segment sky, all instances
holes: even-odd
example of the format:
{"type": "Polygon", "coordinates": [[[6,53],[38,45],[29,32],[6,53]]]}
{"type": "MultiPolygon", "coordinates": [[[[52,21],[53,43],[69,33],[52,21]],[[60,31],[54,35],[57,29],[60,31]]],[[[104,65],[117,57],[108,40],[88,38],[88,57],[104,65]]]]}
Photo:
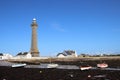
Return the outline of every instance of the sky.
{"type": "Polygon", "coordinates": [[[31,28],[32,18],[36,18],[38,26],[37,32],[38,38],[38,48],[40,52],[40,56],[54,56],[58,54],[56,53],[62,52],[65,50],[74,50],[78,53],[76,54],[85,53],[93,54],[106,53],[111,53],[120,52],[120,0],[0,0],[0,52],[3,53],[11,53],[9,54],[15,55],[20,52],[26,52],[30,51],[31,43],[31,28]]]}

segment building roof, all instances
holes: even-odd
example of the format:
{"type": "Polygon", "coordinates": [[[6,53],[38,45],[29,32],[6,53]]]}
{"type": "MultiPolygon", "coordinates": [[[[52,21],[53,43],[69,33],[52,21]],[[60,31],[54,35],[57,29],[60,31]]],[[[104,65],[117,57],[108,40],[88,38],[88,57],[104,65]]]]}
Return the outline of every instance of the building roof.
{"type": "Polygon", "coordinates": [[[23,55],[27,55],[29,53],[27,52],[22,52],[24,53],[21,52],[16,55],[18,56],[23,55]]]}
{"type": "Polygon", "coordinates": [[[61,55],[61,54],[65,56],[68,56],[66,54],[62,53],[58,53],[57,56],[61,55]]]}
{"type": "Polygon", "coordinates": [[[75,51],[71,50],[65,50],[64,52],[68,55],[76,54],[75,53],[75,51]]]}
{"type": "Polygon", "coordinates": [[[0,53],[0,56],[3,56],[3,53],[0,53]]]}

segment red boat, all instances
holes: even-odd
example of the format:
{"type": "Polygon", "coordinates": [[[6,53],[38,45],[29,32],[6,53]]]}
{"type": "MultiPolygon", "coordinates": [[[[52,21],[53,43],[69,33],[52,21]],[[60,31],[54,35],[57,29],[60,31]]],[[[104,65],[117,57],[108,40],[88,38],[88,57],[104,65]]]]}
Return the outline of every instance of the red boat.
{"type": "Polygon", "coordinates": [[[104,68],[108,67],[108,64],[104,63],[99,63],[101,64],[97,64],[97,67],[102,68],[104,68]]]}

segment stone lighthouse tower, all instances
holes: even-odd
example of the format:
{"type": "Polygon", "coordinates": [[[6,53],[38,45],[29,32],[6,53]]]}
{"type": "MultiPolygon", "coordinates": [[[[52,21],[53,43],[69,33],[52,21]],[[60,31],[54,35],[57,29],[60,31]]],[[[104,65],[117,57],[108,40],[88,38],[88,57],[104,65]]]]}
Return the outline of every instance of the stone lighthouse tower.
{"type": "Polygon", "coordinates": [[[36,23],[36,19],[34,18],[31,25],[32,29],[32,35],[31,48],[30,52],[33,58],[34,57],[39,57],[39,53],[37,45],[37,30],[38,24],[36,23]]]}

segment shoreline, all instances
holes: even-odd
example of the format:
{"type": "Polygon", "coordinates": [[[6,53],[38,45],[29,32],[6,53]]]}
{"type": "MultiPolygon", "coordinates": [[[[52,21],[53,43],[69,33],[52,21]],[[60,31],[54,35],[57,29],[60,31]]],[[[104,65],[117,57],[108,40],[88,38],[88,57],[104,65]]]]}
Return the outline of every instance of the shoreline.
{"type": "Polygon", "coordinates": [[[120,66],[120,57],[84,57],[80,58],[82,57],[74,58],[54,58],[42,59],[37,57],[37,58],[34,57],[30,59],[21,58],[23,59],[12,59],[6,60],[9,62],[20,63],[35,64],[37,65],[41,63],[54,63],[61,64],[76,65],[81,65],[83,63],[94,66],[99,63],[102,62],[106,62],[106,63],[110,65],[108,66],[114,66],[115,67],[120,66]]]}
{"type": "Polygon", "coordinates": [[[1,70],[0,76],[1,74],[0,80],[18,80],[16,79],[22,80],[103,80],[103,78],[107,80],[107,79],[110,80],[118,80],[120,79],[120,75],[119,71],[105,70],[97,69],[99,70],[89,70],[83,71],[76,69],[53,69],[55,68],[50,69],[44,68],[46,69],[36,68],[18,68],[4,67],[0,67],[0,72],[1,70]],[[98,77],[97,79],[96,75],[97,76],[106,76],[101,79],[100,77],[98,77]],[[92,77],[87,77],[90,75],[92,77]],[[13,74],[14,73],[16,74],[13,74]]]}
{"type": "Polygon", "coordinates": [[[120,56],[116,56],[114,57],[74,57],[62,58],[58,58],[54,57],[56,58],[48,57],[49,58],[37,57],[27,58],[13,59],[15,58],[11,59],[7,59],[7,61],[19,61],[17,62],[22,61],[20,62],[25,61],[26,61],[30,62],[28,61],[33,62],[31,61],[35,62],[34,61],[44,62],[48,62],[52,61],[50,62],[61,61],[69,61],[67,62],[72,61],[88,61],[101,60],[120,60],[120,56]]]}
{"type": "MultiPolygon", "coordinates": [[[[79,67],[80,65],[85,64],[89,65],[93,67],[97,67],[95,66],[102,61],[104,61],[109,65],[108,68],[104,69],[99,69],[101,68],[93,69],[95,68],[88,70],[73,69],[63,69],[59,68],[61,69],[55,68],[41,68],[37,67],[33,68],[28,66],[29,67],[15,68],[7,66],[0,66],[0,73],[1,71],[0,76],[1,74],[0,80],[18,80],[16,79],[23,80],[103,80],[104,77],[104,80],[120,80],[120,60],[119,56],[118,58],[113,57],[111,58],[107,58],[103,57],[101,58],[76,58],[62,59],[58,60],[60,59],[52,58],[51,61],[53,63],[62,64],[66,64],[67,66],[72,65],[70,66],[75,65],[79,67]],[[109,69],[111,68],[112,70],[109,69]],[[103,76],[102,78],[100,77],[103,76]],[[14,73],[16,74],[13,74],[14,73]]],[[[49,59],[45,59],[42,61],[41,61],[42,59],[37,59],[33,58],[35,59],[25,59],[27,60],[23,59],[19,60],[18,59],[13,61],[14,60],[8,60],[6,61],[20,63],[24,63],[24,62],[28,64],[38,64],[40,65],[40,63],[49,63],[49,59]]],[[[34,66],[38,66],[36,65],[34,65],[34,66]]],[[[31,66],[33,66],[31,65],[29,65],[31,66]]]]}

